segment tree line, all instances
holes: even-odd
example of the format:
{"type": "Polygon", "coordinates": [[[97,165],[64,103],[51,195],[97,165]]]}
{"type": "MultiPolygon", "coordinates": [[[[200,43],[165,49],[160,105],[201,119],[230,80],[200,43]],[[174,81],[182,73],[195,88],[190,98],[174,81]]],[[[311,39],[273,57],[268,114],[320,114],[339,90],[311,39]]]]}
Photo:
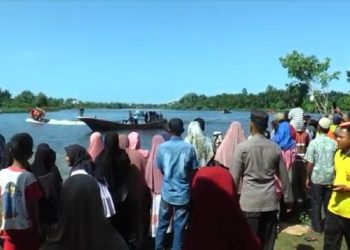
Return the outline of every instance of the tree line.
{"type": "MultiPolygon", "coordinates": [[[[3,110],[19,109],[18,110],[28,109],[37,106],[50,109],[69,109],[81,106],[85,108],[102,108],[121,109],[125,108],[152,109],[162,108],[167,109],[221,110],[244,109],[256,108],[270,110],[285,110],[294,107],[296,103],[302,103],[302,107],[307,111],[325,113],[329,112],[332,103],[336,102],[339,107],[346,110],[350,105],[350,96],[346,93],[333,91],[329,91],[330,83],[339,79],[341,74],[339,71],[329,72],[331,59],[327,58],[320,60],[315,55],[307,56],[295,50],[285,56],[279,58],[282,67],[286,69],[288,75],[291,79],[291,83],[286,83],[284,89],[278,89],[271,85],[267,86],[265,91],[256,94],[248,93],[247,89],[243,88],[241,93],[227,93],[211,96],[201,95],[194,92],[186,94],[176,102],[161,104],[146,104],[114,102],[84,102],[71,98],[64,99],[48,97],[42,92],[35,94],[28,90],[24,90],[14,98],[8,90],[0,88],[0,108],[3,110]]],[[[346,72],[347,81],[350,82],[350,70],[346,72]]]]}

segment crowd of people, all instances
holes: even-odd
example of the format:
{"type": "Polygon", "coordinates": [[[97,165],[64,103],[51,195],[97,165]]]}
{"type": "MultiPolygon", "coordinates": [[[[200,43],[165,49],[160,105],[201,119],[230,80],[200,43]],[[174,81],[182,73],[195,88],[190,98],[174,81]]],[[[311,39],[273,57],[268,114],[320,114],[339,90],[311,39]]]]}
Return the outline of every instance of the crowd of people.
{"type": "Polygon", "coordinates": [[[185,128],[182,120],[178,118],[169,119],[168,130],[153,136],[150,150],[142,148],[139,133],[119,134],[113,131],[102,134],[98,132],[91,133],[89,145],[72,144],[65,147],[65,160],[71,169],[68,177],[64,182],[56,165],[56,153],[47,143],[38,144],[33,160],[30,164],[33,153],[33,138],[27,133],[17,133],[7,142],[0,136],[0,184],[2,217],[1,232],[4,250],[69,250],[125,249],[222,250],[256,250],[260,249],[273,250],[277,234],[277,223],[300,205],[311,199],[311,227],[314,232],[324,233],[324,250],[340,249],[343,236],[350,248],[350,152],[350,125],[346,115],[336,112],[330,116],[315,120],[305,115],[302,109],[298,106],[288,112],[275,114],[269,131],[269,115],[263,111],[253,110],[250,115],[249,132],[247,139],[240,123],[233,121],[223,137],[217,133],[211,138],[205,134],[205,121],[199,117],[189,123],[186,136],[182,138],[185,128]],[[326,220],[320,215],[323,207],[326,220]]]}

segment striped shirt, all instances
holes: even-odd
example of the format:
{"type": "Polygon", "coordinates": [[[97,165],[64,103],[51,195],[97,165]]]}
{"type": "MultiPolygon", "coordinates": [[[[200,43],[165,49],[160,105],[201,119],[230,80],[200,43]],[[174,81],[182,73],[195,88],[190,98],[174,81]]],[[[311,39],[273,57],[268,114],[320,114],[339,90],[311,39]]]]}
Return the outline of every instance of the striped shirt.
{"type": "Polygon", "coordinates": [[[303,131],[304,123],[303,119],[304,115],[304,112],[302,108],[298,107],[290,110],[288,114],[288,119],[290,120],[290,124],[293,126],[296,131],[303,131]]]}

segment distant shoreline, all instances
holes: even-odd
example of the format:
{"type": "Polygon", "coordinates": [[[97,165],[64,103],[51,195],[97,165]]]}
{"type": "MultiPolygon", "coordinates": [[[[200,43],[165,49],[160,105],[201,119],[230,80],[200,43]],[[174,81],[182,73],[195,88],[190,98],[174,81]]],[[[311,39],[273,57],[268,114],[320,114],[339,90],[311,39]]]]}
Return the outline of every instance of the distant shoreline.
{"type": "MultiPolygon", "coordinates": [[[[8,108],[4,107],[6,108],[0,108],[0,114],[21,113],[29,113],[32,108],[14,107],[8,108]]],[[[144,110],[153,110],[158,109],[153,107],[147,108],[148,107],[136,108],[137,107],[131,108],[111,108],[91,107],[86,108],[89,109],[129,109],[133,110],[137,109],[144,110]]],[[[224,114],[226,113],[223,113],[223,110],[210,109],[206,109],[198,110],[193,108],[191,109],[183,109],[165,108],[161,108],[164,110],[174,110],[195,111],[216,111],[224,114]]],[[[44,110],[48,112],[58,111],[63,110],[67,110],[76,109],[74,108],[67,108],[47,107],[43,107],[44,110]]],[[[229,110],[230,112],[239,111],[251,111],[251,109],[247,108],[239,108],[235,109],[229,110]]],[[[268,110],[267,110],[265,111],[272,112],[268,110]]]]}

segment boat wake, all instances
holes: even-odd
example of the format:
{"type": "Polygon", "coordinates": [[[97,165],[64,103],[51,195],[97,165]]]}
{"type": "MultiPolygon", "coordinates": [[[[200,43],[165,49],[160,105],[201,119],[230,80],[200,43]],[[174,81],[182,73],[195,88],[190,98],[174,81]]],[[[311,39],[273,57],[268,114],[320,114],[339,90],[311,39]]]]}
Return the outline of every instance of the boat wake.
{"type": "Polygon", "coordinates": [[[85,125],[85,123],[81,121],[77,120],[68,120],[64,119],[62,120],[54,119],[50,119],[47,121],[42,121],[44,122],[37,121],[31,118],[26,118],[26,120],[25,121],[30,123],[41,124],[59,125],[70,126],[76,126],[85,125]]]}

